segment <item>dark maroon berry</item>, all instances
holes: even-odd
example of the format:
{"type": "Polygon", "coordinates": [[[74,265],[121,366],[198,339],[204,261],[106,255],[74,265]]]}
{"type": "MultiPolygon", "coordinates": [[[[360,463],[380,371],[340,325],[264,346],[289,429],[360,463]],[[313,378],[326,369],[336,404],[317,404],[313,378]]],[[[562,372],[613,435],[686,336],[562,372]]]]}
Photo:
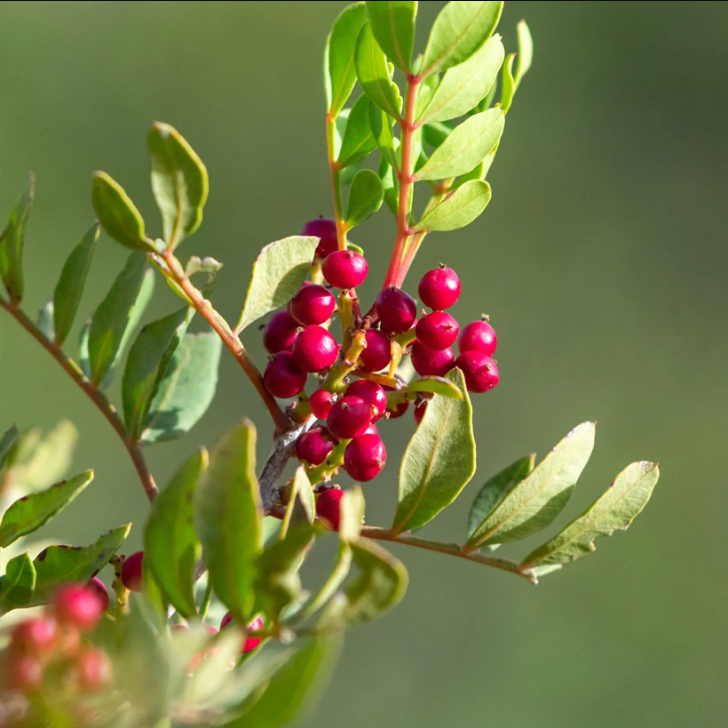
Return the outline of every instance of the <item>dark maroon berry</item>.
{"type": "Polygon", "coordinates": [[[18,652],[27,652],[35,654],[44,654],[55,648],[58,629],[57,621],[51,617],[37,617],[20,623],[14,627],[11,637],[11,643],[14,650],[18,652]]]}
{"type": "Polygon", "coordinates": [[[459,347],[461,353],[469,351],[478,351],[488,356],[492,356],[496,349],[497,345],[497,337],[495,331],[488,321],[484,320],[480,320],[468,324],[464,327],[460,336],[459,347]]]}
{"type": "Polygon", "coordinates": [[[293,356],[297,364],[306,372],[319,372],[327,369],[334,364],[338,356],[339,348],[333,336],[322,326],[314,325],[308,325],[297,337],[293,347],[293,356]]]}
{"type": "Polygon", "coordinates": [[[92,647],[84,647],[77,656],[75,662],[75,666],[78,684],[84,691],[95,691],[102,688],[111,681],[112,673],[112,668],[111,661],[107,653],[100,649],[92,647]]]}
{"type": "Polygon", "coordinates": [[[349,476],[360,482],[367,482],[375,478],[382,470],[386,462],[386,449],[383,442],[378,435],[368,434],[362,434],[352,440],[346,448],[344,459],[344,467],[349,476]]]}
{"type": "Polygon", "coordinates": [[[351,250],[335,251],[327,256],[322,265],[323,274],[327,282],[334,287],[344,289],[355,288],[363,283],[368,273],[368,264],[365,258],[357,252],[351,250]]]}
{"type": "Polygon", "coordinates": [[[499,382],[499,374],[496,362],[487,355],[478,351],[467,351],[456,358],[455,365],[462,371],[465,378],[468,391],[476,393],[483,393],[495,387],[499,382]]]}
{"type": "Polygon", "coordinates": [[[316,503],[316,512],[318,517],[326,522],[333,530],[338,531],[340,526],[341,510],[341,500],[344,495],[343,491],[336,489],[330,489],[321,493],[318,497],[316,503]]]}
{"type": "Polygon", "coordinates": [[[298,366],[291,352],[278,352],[267,365],[264,375],[264,383],[266,388],[273,396],[284,399],[296,396],[304,387],[306,383],[306,373],[298,366]]]}
{"type": "Polygon", "coordinates": [[[16,655],[6,663],[5,668],[6,673],[4,682],[11,689],[24,694],[32,693],[40,687],[43,680],[44,667],[42,663],[37,657],[26,654],[16,655]]]}
{"type": "Polygon", "coordinates": [[[138,551],[126,557],[122,565],[121,576],[122,582],[127,589],[134,592],[142,592],[143,562],[144,551],[138,551]]]}
{"type": "Polygon", "coordinates": [[[319,419],[326,419],[330,411],[334,401],[334,395],[326,390],[320,389],[312,393],[309,399],[309,405],[314,416],[319,419]]]}
{"type": "Polygon", "coordinates": [[[332,293],[323,286],[315,284],[304,284],[288,304],[288,310],[292,317],[302,325],[323,324],[331,317],[336,306],[336,300],[332,293]]]}
{"type": "Polygon", "coordinates": [[[372,408],[372,422],[376,422],[384,415],[387,405],[386,393],[382,387],[376,383],[362,379],[354,382],[347,387],[346,395],[359,397],[370,404],[372,408]]]}
{"type": "Polygon", "coordinates": [[[416,318],[417,310],[416,304],[413,298],[403,290],[393,286],[380,291],[375,301],[376,312],[379,319],[390,333],[399,333],[407,331],[411,328],[416,318]]]}
{"type": "Polygon", "coordinates": [[[459,278],[454,270],[444,266],[427,272],[422,278],[418,287],[419,296],[423,304],[435,310],[442,310],[450,307],[455,304],[459,297],[461,290],[461,284],[459,278]]]}
{"type": "Polygon", "coordinates": [[[227,612],[221,620],[220,629],[221,630],[228,626],[229,624],[233,622],[233,617],[231,613],[227,612]]]}
{"type": "MultiPolygon", "coordinates": [[[[244,655],[256,649],[262,641],[262,637],[248,637],[243,644],[242,651],[244,655]]],[[[259,616],[248,625],[248,631],[257,632],[262,632],[264,629],[264,625],[262,620],[259,616]]]]}
{"type": "MultiPolygon", "coordinates": [[[[405,400],[399,402],[395,405],[388,404],[387,411],[389,419],[397,419],[403,416],[409,408],[409,401],[405,400]]],[[[392,388],[384,385],[383,389],[388,392],[396,391],[392,388]]]]}
{"type": "Polygon", "coordinates": [[[280,351],[290,351],[296,338],[300,324],[286,311],[282,311],[275,314],[265,326],[263,334],[263,343],[267,351],[272,354],[278,353],[280,351]]]}
{"type": "Polygon", "coordinates": [[[94,577],[85,585],[98,596],[103,606],[103,610],[106,611],[109,606],[109,597],[107,589],[103,582],[98,577],[94,577]]]}
{"type": "Polygon", "coordinates": [[[439,351],[447,348],[454,344],[457,339],[459,331],[459,326],[457,322],[450,314],[440,311],[435,311],[421,318],[417,324],[416,329],[417,340],[424,346],[429,349],[439,351]]]}
{"type": "Polygon", "coordinates": [[[59,622],[65,625],[73,626],[82,631],[89,631],[95,627],[104,611],[102,602],[94,591],[81,584],[70,583],[63,586],[58,592],[55,599],[55,614],[59,622]]]}
{"type": "Polygon", "coordinates": [[[413,414],[415,421],[418,426],[421,422],[427,409],[428,402],[419,402],[415,405],[413,414]]]}
{"type": "Polygon", "coordinates": [[[337,250],[338,246],[336,224],[334,220],[330,219],[320,218],[308,222],[302,229],[301,235],[306,236],[319,237],[320,241],[315,251],[315,255],[320,258],[324,258],[331,253],[337,250]]]}
{"type": "Polygon", "coordinates": [[[387,335],[377,330],[370,329],[366,333],[366,347],[361,354],[359,360],[361,369],[366,372],[377,372],[389,366],[391,361],[391,341],[387,335]]]}
{"type": "Polygon", "coordinates": [[[443,376],[453,368],[455,359],[452,349],[448,348],[438,351],[431,350],[422,345],[419,341],[415,340],[412,345],[411,352],[411,358],[412,364],[416,372],[422,376],[443,376]]]}
{"type": "Polygon", "coordinates": [[[324,438],[325,431],[321,428],[314,428],[300,437],[296,444],[296,454],[299,460],[304,461],[312,465],[317,466],[324,462],[333,450],[333,442],[329,439],[324,438]]]}
{"type": "Polygon", "coordinates": [[[370,404],[359,397],[349,396],[344,396],[334,404],[327,419],[327,426],[330,433],[337,439],[350,439],[357,436],[372,423],[372,409],[370,404]]]}

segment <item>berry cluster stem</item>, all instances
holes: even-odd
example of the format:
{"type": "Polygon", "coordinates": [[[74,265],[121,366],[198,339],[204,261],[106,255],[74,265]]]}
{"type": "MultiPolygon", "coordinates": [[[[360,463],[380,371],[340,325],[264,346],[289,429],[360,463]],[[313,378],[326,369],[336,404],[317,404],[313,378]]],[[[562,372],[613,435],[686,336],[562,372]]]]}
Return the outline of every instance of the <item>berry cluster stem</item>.
{"type": "Polygon", "coordinates": [[[336,225],[338,250],[346,250],[346,233],[345,222],[343,214],[343,208],[342,189],[340,168],[336,158],[336,117],[327,113],[326,122],[327,150],[333,201],[334,218],[336,225]]]}

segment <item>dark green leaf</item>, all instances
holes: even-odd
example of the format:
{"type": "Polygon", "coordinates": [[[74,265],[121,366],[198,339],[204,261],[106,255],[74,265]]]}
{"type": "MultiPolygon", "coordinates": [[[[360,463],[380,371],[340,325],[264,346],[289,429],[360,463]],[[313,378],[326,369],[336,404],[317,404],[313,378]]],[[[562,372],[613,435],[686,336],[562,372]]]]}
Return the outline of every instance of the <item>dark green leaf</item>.
{"type": "Polygon", "coordinates": [[[37,320],[37,327],[49,341],[53,341],[55,337],[54,318],[54,304],[52,300],[48,300],[39,310],[37,320]]]}
{"type": "Polygon", "coordinates": [[[12,210],[10,219],[0,238],[0,276],[11,299],[17,302],[21,301],[24,293],[23,254],[25,230],[32,206],[34,190],[34,177],[31,173],[28,189],[18,198],[12,210]]]}
{"type": "Polygon", "coordinates": [[[14,609],[25,607],[32,599],[36,581],[36,572],[32,561],[28,553],[23,553],[8,561],[4,576],[0,581],[0,614],[4,614],[14,609]]]}
{"type": "Polygon", "coordinates": [[[382,160],[388,162],[391,168],[398,165],[396,150],[400,140],[394,138],[392,130],[392,122],[389,116],[377,106],[370,104],[370,122],[373,136],[382,153],[382,160]]]}
{"type": "Polygon", "coordinates": [[[372,105],[366,95],[361,95],[354,104],[348,117],[340,150],[338,154],[337,162],[342,169],[362,160],[377,147],[377,143],[372,133],[370,115],[372,105]]]}
{"type": "Polygon", "coordinates": [[[301,524],[312,524],[316,516],[315,500],[312,487],[304,466],[300,465],[296,469],[288,496],[289,500],[281,529],[281,539],[285,538],[289,527],[301,524]]]}
{"type": "Polygon", "coordinates": [[[458,188],[427,213],[423,217],[412,229],[419,231],[452,231],[466,226],[475,220],[484,210],[491,198],[491,189],[487,182],[480,180],[471,180],[458,188]]]}
{"type": "Polygon", "coordinates": [[[329,603],[344,582],[349,573],[353,560],[352,550],[348,543],[342,541],[340,544],[334,567],[318,593],[314,596],[297,617],[297,621],[303,622],[312,616],[319,610],[329,603]]]}
{"type": "Polygon", "coordinates": [[[384,198],[384,189],[381,181],[376,173],[368,169],[363,169],[356,174],[351,185],[347,207],[345,226],[349,230],[365,221],[380,208],[384,198]]]}
{"type": "Polygon", "coordinates": [[[384,199],[387,205],[393,214],[397,215],[398,203],[398,194],[399,192],[396,178],[392,167],[383,154],[380,160],[378,173],[384,189],[384,199]]]}
{"type": "Polygon", "coordinates": [[[409,1],[379,1],[366,3],[369,19],[373,34],[379,45],[393,63],[401,70],[406,73],[410,73],[410,67],[415,35],[415,26],[418,3],[409,1]]]}
{"type": "Polygon", "coordinates": [[[516,71],[515,76],[515,85],[517,89],[522,79],[531,67],[533,56],[533,43],[529,28],[524,19],[517,24],[518,44],[518,54],[516,71]]]}
{"type": "Polygon", "coordinates": [[[515,81],[512,70],[515,57],[516,54],[510,54],[503,65],[501,80],[501,93],[500,106],[504,114],[508,112],[512,102],[513,96],[515,92],[515,81]]]}
{"type": "Polygon", "coordinates": [[[428,376],[410,382],[407,386],[407,391],[412,392],[424,392],[441,395],[452,399],[459,400],[463,399],[462,391],[451,381],[445,377],[428,376]]]}
{"type": "Polygon", "coordinates": [[[402,99],[396,84],[392,81],[385,56],[372,34],[370,27],[367,23],[361,29],[357,43],[355,58],[357,77],[364,91],[374,103],[394,118],[398,118],[402,107],[402,99]]]}
{"type": "Polygon", "coordinates": [[[0,439],[0,471],[4,466],[8,455],[18,436],[19,432],[17,426],[13,425],[10,429],[6,431],[0,439]]]}
{"type": "Polygon", "coordinates": [[[452,127],[450,125],[443,122],[431,122],[423,125],[423,138],[425,143],[432,147],[439,147],[446,139],[452,131],[452,127]]]}

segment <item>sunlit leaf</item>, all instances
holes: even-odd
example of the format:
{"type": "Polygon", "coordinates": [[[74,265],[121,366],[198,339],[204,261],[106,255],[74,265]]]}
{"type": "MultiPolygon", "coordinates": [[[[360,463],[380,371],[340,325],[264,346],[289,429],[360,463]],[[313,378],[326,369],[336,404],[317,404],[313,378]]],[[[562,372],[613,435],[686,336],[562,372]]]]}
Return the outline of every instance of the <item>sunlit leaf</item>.
{"type": "Polygon", "coordinates": [[[485,209],[491,198],[490,184],[481,180],[471,180],[454,191],[427,213],[423,217],[412,229],[419,231],[452,231],[466,226],[475,220],[485,209]]]}
{"type": "Polygon", "coordinates": [[[463,400],[463,393],[456,384],[444,377],[429,376],[414,380],[407,385],[407,392],[422,392],[436,394],[457,400],[463,400]]]}
{"type": "Polygon", "coordinates": [[[392,81],[388,67],[386,57],[374,38],[369,24],[362,27],[358,38],[355,57],[357,77],[364,91],[374,104],[381,108],[392,117],[398,118],[402,107],[402,99],[396,84],[392,81]]]}
{"type": "Polygon", "coordinates": [[[401,70],[407,74],[410,70],[410,65],[415,36],[415,25],[418,3],[410,1],[366,2],[369,19],[373,34],[379,45],[393,63],[401,70]]]}
{"type": "MultiPolygon", "coordinates": [[[[377,147],[377,142],[372,133],[371,122],[370,118],[372,105],[367,96],[363,94],[357,99],[347,119],[340,150],[337,157],[338,166],[342,169],[361,161],[377,147]]],[[[377,108],[376,112],[380,113],[377,108]]]]}
{"type": "Polygon", "coordinates": [[[380,208],[384,198],[384,189],[381,181],[376,173],[368,169],[363,169],[356,173],[351,185],[347,207],[345,225],[348,230],[365,221],[380,208]]]}

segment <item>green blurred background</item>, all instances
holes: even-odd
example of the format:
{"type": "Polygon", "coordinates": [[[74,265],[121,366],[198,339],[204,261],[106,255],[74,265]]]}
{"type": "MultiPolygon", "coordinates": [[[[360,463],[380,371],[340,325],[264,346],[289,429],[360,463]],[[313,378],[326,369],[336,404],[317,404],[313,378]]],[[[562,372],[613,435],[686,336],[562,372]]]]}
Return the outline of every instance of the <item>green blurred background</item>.
{"type": "MultiPolygon", "coordinates": [[[[443,260],[461,272],[464,293],[455,311],[462,321],[487,311],[499,332],[500,388],[475,400],[480,470],[471,490],[428,530],[433,537],[461,539],[468,506],[478,484],[525,452],[544,453],[580,420],[599,420],[597,448],[570,506],[572,515],[598,495],[625,464],[641,458],[661,461],[662,479],[652,503],[630,531],[600,543],[598,552],[531,587],[512,576],[414,549],[398,552],[410,569],[411,587],[403,605],[383,620],[353,632],[324,703],[308,725],[364,727],[506,726],[510,728],[719,725],[724,714],[728,650],[724,523],[728,500],[722,450],[726,445],[728,326],[727,165],[728,3],[508,2],[500,30],[512,50],[517,20],[527,18],[536,42],[535,66],[518,93],[491,180],[495,196],[485,215],[465,231],[431,236],[416,262],[412,278],[443,260]]],[[[298,231],[308,218],[331,213],[323,131],[322,50],[327,31],[343,2],[267,2],[5,2],[0,5],[0,208],[8,210],[31,168],[37,175],[37,196],[27,244],[28,310],[34,310],[48,298],[66,254],[93,219],[89,196],[92,170],[105,169],[124,185],[156,231],[157,217],[149,194],[145,133],[155,118],[174,124],[191,142],[209,167],[212,192],[201,231],[185,245],[185,251],[214,256],[226,263],[214,301],[232,319],[242,304],[251,262],[261,245],[298,231]]],[[[73,468],[96,467],[97,482],[43,534],[83,544],[120,522],[144,523],[144,495],[114,433],[44,352],[6,316],[0,316],[0,423],[49,426],[66,416],[78,426],[81,438],[73,468]]],[[[180,441],[150,449],[149,460],[161,483],[194,446],[214,440],[244,414],[261,423],[261,458],[269,439],[265,413],[230,356],[223,358],[219,398],[197,429],[180,441]]],[[[369,524],[388,522],[396,495],[396,459],[411,429],[410,417],[389,425],[390,464],[381,479],[367,487],[369,524]]],[[[383,276],[394,227],[388,211],[355,233],[373,265],[367,295],[383,276]]],[[[97,305],[126,255],[106,238],[100,246],[83,306],[88,313],[97,305]]],[[[174,309],[173,295],[158,284],[153,308],[155,317],[174,309]]],[[[441,4],[423,1],[420,5],[420,42],[441,4]]],[[[253,331],[245,339],[258,363],[265,358],[253,331]]],[[[511,549],[521,556],[533,543],[511,549]]]]}

